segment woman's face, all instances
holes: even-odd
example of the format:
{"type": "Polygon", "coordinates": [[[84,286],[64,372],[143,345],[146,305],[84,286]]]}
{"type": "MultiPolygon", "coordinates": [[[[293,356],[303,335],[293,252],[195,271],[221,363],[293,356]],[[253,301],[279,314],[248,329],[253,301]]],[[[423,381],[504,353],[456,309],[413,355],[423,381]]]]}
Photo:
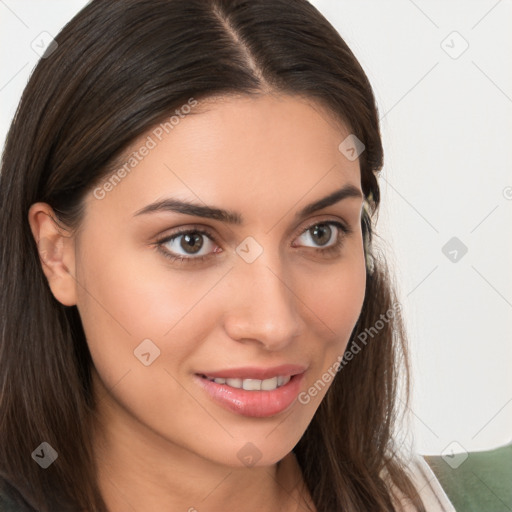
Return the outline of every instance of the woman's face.
{"type": "Polygon", "coordinates": [[[318,104],[288,96],[265,95],[257,97],[225,97],[221,101],[189,102],[168,125],[162,124],[144,134],[126,153],[127,165],[110,184],[95,189],[87,196],[84,220],[75,245],[76,300],[95,368],[94,385],[104,414],[162,446],[173,447],[230,466],[273,464],[285,456],[297,444],[331,383],[336,361],[342,356],[362,306],[365,287],[365,264],[360,223],[362,202],[359,162],[345,157],[338,147],[347,136],[318,104]],[[305,208],[350,185],[357,192],[314,211],[305,208]],[[180,212],[174,200],[193,204],[180,212]],[[352,231],[344,235],[342,225],[352,231]]]}

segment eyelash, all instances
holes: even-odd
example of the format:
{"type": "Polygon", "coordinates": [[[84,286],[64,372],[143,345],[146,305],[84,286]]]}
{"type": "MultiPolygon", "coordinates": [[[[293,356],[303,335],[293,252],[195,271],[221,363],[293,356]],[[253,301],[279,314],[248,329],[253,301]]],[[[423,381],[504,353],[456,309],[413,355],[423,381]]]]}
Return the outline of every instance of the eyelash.
{"type": "MultiPolygon", "coordinates": [[[[202,228],[184,228],[177,231],[171,235],[163,237],[155,242],[157,250],[167,258],[174,262],[178,261],[181,263],[192,264],[201,262],[211,257],[215,253],[210,253],[206,255],[195,257],[177,256],[162,247],[166,244],[182,235],[191,234],[200,234],[205,236],[218,246],[214,236],[209,231],[202,228]]],[[[322,221],[324,220],[313,223],[298,233],[297,236],[300,236],[318,225],[324,225],[335,226],[338,231],[337,241],[332,245],[326,248],[312,248],[316,253],[320,253],[324,255],[330,255],[339,252],[342,248],[345,237],[351,235],[353,230],[342,222],[332,220],[322,221]]]]}

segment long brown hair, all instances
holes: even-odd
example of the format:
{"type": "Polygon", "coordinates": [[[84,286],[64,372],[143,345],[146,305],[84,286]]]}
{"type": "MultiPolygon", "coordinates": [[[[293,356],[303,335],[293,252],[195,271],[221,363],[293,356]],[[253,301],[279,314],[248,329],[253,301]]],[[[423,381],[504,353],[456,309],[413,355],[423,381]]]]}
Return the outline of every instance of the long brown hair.
{"type": "MultiPolygon", "coordinates": [[[[307,0],[92,0],[56,36],[56,45],[38,63],[25,89],[7,137],[0,179],[0,311],[0,475],[13,496],[28,507],[42,511],[108,511],[98,489],[90,423],[96,406],[91,391],[91,358],[77,308],[62,305],[54,298],[42,270],[38,249],[28,225],[28,209],[36,201],[49,203],[61,222],[74,229],[80,226],[84,195],[113,169],[112,164],[135,139],[189,100],[234,93],[252,94],[273,91],[312,98],[328,108],[366,147],[360,156],[361,184],[370,209],[361,219],[367,257],[372,246],[372,226],[380,201],[377,174],[384,162],[377,111],[371,86],[356,58],[328,21],[307,0]],[[31,453],[44,441],[56,449],[59,458],[45,471],[32,461],[31,453]]],[[[394,511],[389,485],[382,477],[384,471],[420,511],[424,509],[393,443],[393,428],[398,417],[397,394],[400,367],[406,380],[406,400],[409,396],[409,374],[405,335],[400,315],[394,315],[380,328],[374,327],[396,302],[385,260],[374,251],[373,272],[368,270],[364,304],[345,354],[361,346],[361,334],[373,328],[371,339],[347,365],[344,360],[316,414],[294,449],[317,512],[332,512],[341,510],[394,511]]]]}

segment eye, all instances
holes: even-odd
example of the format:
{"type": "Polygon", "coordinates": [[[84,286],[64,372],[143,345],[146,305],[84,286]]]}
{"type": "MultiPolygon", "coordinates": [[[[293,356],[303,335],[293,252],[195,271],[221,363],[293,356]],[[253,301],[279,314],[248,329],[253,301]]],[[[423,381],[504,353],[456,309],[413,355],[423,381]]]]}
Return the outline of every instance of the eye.
{"type": "Polygon", "coordinates": [[[297,240],[311,241],[318,246],[313,246],[315,252],[327,255],[340,252],[343,245],[344,240],[346,236],[352,233],[352,230],[346,225],[338,221],[321,221],[313,224],[303,230],[297,240]]]}
{"type": "MultiPolygon", "coordinates": [[[[336,243],[339,237],[338,229],[332,229],[332,226],[336,224],[335,222],[319,222],[306,229],[303,233],[299,238],[308,239],[313,240],[313,243],[318,243],[322,247],[331,246],[336,243]]],[[[337,227],[341,227],[340,223],[337,227]]]]}
{"type": "MultiPolygon", "coordinates": [[[[199,228],[189,228],[180,230],[157,241],[155,246],[166,258],[183,263],[194,263],[206,260],[220,251],[214,237],[209,231],[199,228]]],[[[314,251],[323,255],[327,255],[340,252],[343,245],[344,238],[353,232],[350,227],[338,221],[329,220],[314,223],[299,232],[298,240],[302,240],[302,245],[312,241],[314,251]]],[[[298,247],[294,242],[293,247],[298,247]]]]}
{"type": "Polygon", "coordinates": [[[194,262],[204,260],[218,251],[212,251],[211,246],[216,246],[215,240],[211,234],[207,231],[199,228],[193,229],[185,229],[177,232],[156,242],[157,247],[163,255],[169,258],[173,261],[187,262],[192,259],[194,262]]]}

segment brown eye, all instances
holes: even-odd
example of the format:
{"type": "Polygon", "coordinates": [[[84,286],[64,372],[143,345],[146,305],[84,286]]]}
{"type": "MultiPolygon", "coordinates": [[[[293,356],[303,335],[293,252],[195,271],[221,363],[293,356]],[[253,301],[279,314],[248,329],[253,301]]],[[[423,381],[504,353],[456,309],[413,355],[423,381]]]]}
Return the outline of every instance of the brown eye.
{"type": "Polygon", "coordinates": [[[201,260],[210,256],[214,253],[217,246],[212,236],[206,231],[195,229],[183,230],[166,237],[156,243],[162,252],[169,258],[183,261],[188,260],[201,260]]]}
{"type": "Polygon", "coordinates": [[[336,257],[341,254],[344,245],[344,241],[347,236],[353,233],[352,228],[341,221],[323,221],[312,224],[304,230],[303,230],[298,238],[302,243],[298,244],[294,242],[293,247],[302,246],[309,247],[316,253],[326,257],[336,257]]]}
{"type": "Polygon", "coordinates": [[[181,240],[180,247],[187,252],[194,254],[200,250],[203,245],[203,235],[199,234],[185,234],[180,236],[181,240]]]}
{"type": "Polygon", "coordinates": [[[304,241],[311,240],[314,248],[315,244],[318,248],[329,247],[336,244],[337,238],[341,236],[339,233],[343,226],[337,222],[331,221],[333,222],[321,222],[313,225],[306,229],[300,237],[304,241]],[[333,229],[332,225],[336,225],[336,229],[333,229]]]}
{"type": "Polygon", "coordinates": [[[333,233],[333,231],[328,224],[318,224],[311,228],[310,227],[311,238],[321,246],[327,245],[331,238],[333,233]]]}

